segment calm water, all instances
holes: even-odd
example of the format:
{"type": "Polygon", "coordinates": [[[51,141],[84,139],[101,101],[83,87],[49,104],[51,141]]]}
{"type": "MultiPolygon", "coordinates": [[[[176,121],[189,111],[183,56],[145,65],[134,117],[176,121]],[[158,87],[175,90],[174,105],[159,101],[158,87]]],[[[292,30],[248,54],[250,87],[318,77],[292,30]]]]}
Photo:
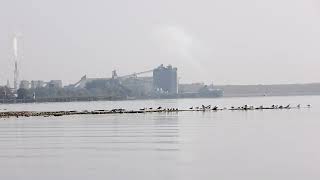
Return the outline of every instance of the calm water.
{"type": "Polygon", "coordinates": [[[138,109],[142,107],[157,106],[187,108],[194,105],[208,104],[226,106],[249,104],[256,105],[289,104],[312,104],[312,109],[275,110],[236,112],[225,111],[217,112],[189,112],[141,114],[96,115],[53,117],[45,118],[41,117],[0,119],[0,179],[6,180],[15,179],[49,180],[63,179],[67,180],[74,179],[80,180],[97,179],[167,180],[222,179],[264,180],[277,179],[320,179],[320,96],[306,96],[304,97],[273,97],[251,98],[193,99],[137,101],[98,102],[54,103],[9,105],[0,105],[1,111],[18,110],[85,110],[121,108],[138,109]]]}

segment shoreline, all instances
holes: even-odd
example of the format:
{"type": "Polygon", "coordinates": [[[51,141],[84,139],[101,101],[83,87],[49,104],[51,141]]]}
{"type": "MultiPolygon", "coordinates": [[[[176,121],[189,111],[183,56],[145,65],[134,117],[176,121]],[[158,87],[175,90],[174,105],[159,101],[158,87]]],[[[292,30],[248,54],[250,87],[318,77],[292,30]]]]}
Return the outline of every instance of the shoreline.
{"type": "Polygon", "coordinates": [[[9,100],[0,99],[0,105],[11,104],[21,104],[42,103],[54,103],[75,102],[89,102],[110,101],[129,101],[150,100],[155,100],[176,99],[212,99],[233,98],[249,98],[262,97],[260,98],[267,97],[297,97],[302,96],[300,97],[307,96],[320,96],[320,94],[293,94],[281,95],[283,94],[275,95],[258,95],[254,94],[256,95],[228,95],[220,97],[179,97],[169,98],[171,97],[163,98],[136,98],[132,99],[132,98],[123,99],[101,98],[97,97],[97,98],[90,97],[90,98],[61,98],[52,98],[51,100],[39,99],[34,100],[30,99],[7,99],[9,100]]]}

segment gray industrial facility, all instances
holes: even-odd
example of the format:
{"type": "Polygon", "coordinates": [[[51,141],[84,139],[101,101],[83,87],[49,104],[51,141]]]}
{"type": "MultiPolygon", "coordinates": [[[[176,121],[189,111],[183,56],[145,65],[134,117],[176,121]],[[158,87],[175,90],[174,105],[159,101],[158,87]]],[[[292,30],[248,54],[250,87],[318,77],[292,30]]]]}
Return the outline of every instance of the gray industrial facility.
{"type": "Polygon", "coordinates": [[[162,65],[159,66],[159,67],[153,70],[153,84],[156,91],[162,93],[170,95],[173,95],[178,93],[178,85],[177,68],[174,68],[170,65],[166,67],[162,65]]]}
{"type": "Polygon", "coordinates": [[[78,89],[91,87],[91,89],[96,88],[102,88],[100,87],[109,88],[106,86],[114,86],[120,86],[129,90],[131,95],[138,97],[144,96],[145,97],[149,97],[153,95],[177,95],[178,91],[177,68],[173,68],[171,65],[167,66],[160,65],[160,66],[154,69],[122,76],[118,76],[115,70],[112,73],[112,78],[88,78],[87,76],[83,76],[78,82],[72,85],[68,86],[68,88],[74,88],[78,89]],[[112,81],[114,83],[108,83],[112,81]],[[153,74],[153,76],[149,75],[153,74]]]}
{"type": "Polygon", "coordinates": [[[161,65],[155,68],[140,72],[126,75],[118,75],[116,71],[114,70],[111,77],[97,78],[88,78],[85,74],[78,82],[62,87],[62,80],[53,80],[46,82],[39,80],[30,81],[24,80],[21,81],[19,89],[17,91],[17,99],[22,99],[26,102],[41,101],[45,102],[48,101],[58,101],[81,100],[113,100],[136,99],[168,98],[185,98],[208,97],[218,97],[222,96],[223,92],[214,88],[213,86],[209,86],[202,84],[195,86],[195,84],[186,84],[179,86],[182,88],[179,88],[177,68],[170,65],[167,66],[161,65]]]}

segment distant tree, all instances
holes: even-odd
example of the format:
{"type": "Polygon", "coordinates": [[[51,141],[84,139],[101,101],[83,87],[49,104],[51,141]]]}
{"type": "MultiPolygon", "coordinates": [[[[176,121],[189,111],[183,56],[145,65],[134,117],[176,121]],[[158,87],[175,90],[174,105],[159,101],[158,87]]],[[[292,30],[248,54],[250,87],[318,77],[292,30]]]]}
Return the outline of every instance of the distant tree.
{"type": "Polygon", "coordinates": [[[18,97],[16,98],[21,99],[26,99],[31,98],[30,93],[27,89],[23,89],[21,88],[17,90],[17,93],[18,97]]]}
{"type": "Polygon", "coordinates": [[[0,86],[0,99],[11,99],[15,98],[13,93],[12,90],[11,91],[8,87],[4,86],[0,86]]]}

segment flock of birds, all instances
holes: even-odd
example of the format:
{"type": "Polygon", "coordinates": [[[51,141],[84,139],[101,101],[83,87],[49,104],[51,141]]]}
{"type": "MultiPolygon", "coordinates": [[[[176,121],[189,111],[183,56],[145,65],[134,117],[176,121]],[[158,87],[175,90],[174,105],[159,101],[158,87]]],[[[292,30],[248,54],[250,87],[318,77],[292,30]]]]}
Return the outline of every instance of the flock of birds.
{"type": "MultiPolygon", "coordinates": [[[[186,110],[181,110],[177,108],[164,108],[160,106],[156,108],[151,108],[153,107],[147,108],[142,108],[138,110],[143,111],[205,111],[210,110],[214,111],[223,110],[254,110],[273,109],[298,109],[303,107],[299,104],[295,106],[291,106],[290,104],[286,105],[275,105],[275,104],[269,107],[266,107],[262,105],[258,107],[251,106],[247,105],[239,106],[238,107],[232,106],[229,108],[225,108],[227,107],[219,108],[218,106],[206,105],[208,106],[203,105],[199,106],[193,106],[186,110]]],[[[304,108],[311,108],[311,105],[309,104],[304,108]]]]}
{"type": "Polygon", "coordinates": [[[164,108],[160,106],[157,108],[151,108],[153,107],[147,108],[142,108],[138,110],[142,111],[179,111],[179,109],[177,108],[164,108]]]}

